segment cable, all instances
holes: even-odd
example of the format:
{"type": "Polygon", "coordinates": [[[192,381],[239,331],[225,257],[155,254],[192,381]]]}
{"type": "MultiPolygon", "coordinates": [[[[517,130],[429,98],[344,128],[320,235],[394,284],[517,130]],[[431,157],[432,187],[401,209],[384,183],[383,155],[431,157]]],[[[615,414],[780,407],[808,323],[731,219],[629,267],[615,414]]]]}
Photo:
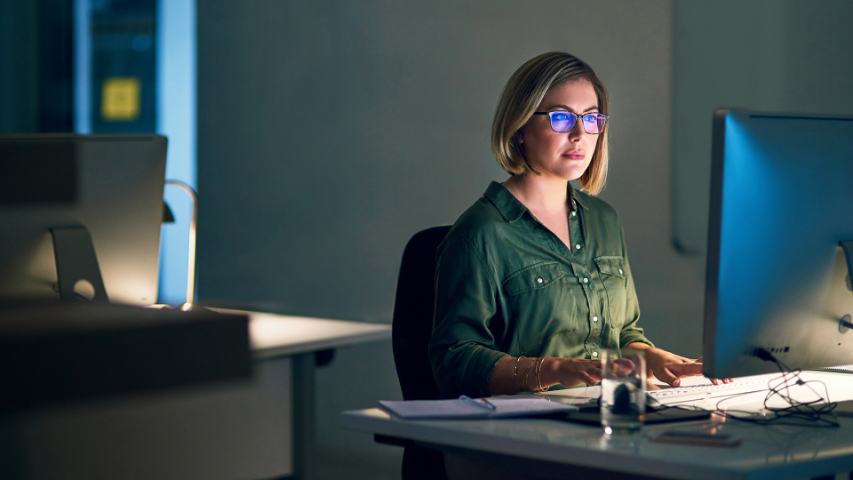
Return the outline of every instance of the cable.
{"type": "Polygon", "coordinates": [[[824,428],[835,428],[839,426],[834,410],[838,404],[830,401],[827,385],[820,380],[802,380],[800,369],[791,369],[765,349],[757,348],[752,352],[755,357],[775,364],[781,376],[771,378],[767,384],[767,393],[763,402],[763,409],[771,414],[762,418],[756,418],[754,412],[731,409],[725,410],[721,407],[726,402],[749,395],[755,395],[755,391],[730,394],[716,402],[713,410],[694,406],[680,405],[666,405],[651,397],[647,397],[650,406],[659,412],[670,409],[717,412],[735,420],[765,425],[774,424],[805,426],[824,428]],[[790,389],[797,386],[809,388],[817,399],[809,401],[799,401],[792,396],[790,389]],[[776,407],[769,405],[773,399],[781,399],[786,406],[776,407]],[[822,387],[822,394],[811,385],[816,383],[822,387]]]}
{"type": "MultiPolygon", "coordinates": [[[[752,353],[755,357],[775,364],[780,373],[780,377],[774,377],[768,381],[768,392],[763,402],[763,408],[772,414],[764,418],[757,418],[749,412],[737,410],[729,410],[725,412],[726,416],[736,420],[765,425],[774,424],[802,425],[815,427],[836,428],[840,426],[834,413],[837,403],[830,401],[828,389],[824,382],[817,380],[802,380],[800,369],[791,369],[764,348],[755,348],[752,353]],[[797,386],[807,388],[818,398],[808,401],[799,401],[791,395],[790,389],[797,386]],[[782,407],[774,407],[769,404],[775,398],[781,399],[786,406],[782,407]],[[822,386],[823,394],[814,389],[811,384],[818,384],[822,386]],[[742,413],[747,414],[742,416],[733,413],[742,413]]],[[[720,400],[714,407],[720,411],[722,403],[739,395],[735,395],[720,400]]]]}

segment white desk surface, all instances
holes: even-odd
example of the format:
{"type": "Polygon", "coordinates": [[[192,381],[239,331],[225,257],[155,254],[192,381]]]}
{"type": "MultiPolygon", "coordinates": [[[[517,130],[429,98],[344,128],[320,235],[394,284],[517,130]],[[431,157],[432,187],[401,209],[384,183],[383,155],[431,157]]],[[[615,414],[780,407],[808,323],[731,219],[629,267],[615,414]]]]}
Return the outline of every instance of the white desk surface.
{"type": "Polygon", "coordinates": [[[292,355],[391,338],[391,325],[286,315],[223,309],[217,311],[242,313],[249,314],[250,338],[255,358],[267,358],[292,355]]]}
{"type": "MultiPolygon", "coordinates": [[[[446,420],[405,421],[394,418],[379,407],[342,413],[343,426],[376,434],[408,439],[438,447],[452,447],[598,469],[604,466],[611,470],[666,478],[723,479],[802,478],[853,470],[853,418],[838,417],[841,428],[824,428],[781,426],[760,426],[732,420],[691,422],[647,426],[638,434],[607,437],[600,428],[548,419],[446,420]],[[648,438],[666,430],[706,431],[710,428],[742,438],[741,446],[733,448],[703,447],[650,442],[648,438]]],[[[821,373],[821,377],[848,390],[853,381],[852,375],[821,373]]],[[[844,400],[845,394],[831,400],[844,400]]]]}

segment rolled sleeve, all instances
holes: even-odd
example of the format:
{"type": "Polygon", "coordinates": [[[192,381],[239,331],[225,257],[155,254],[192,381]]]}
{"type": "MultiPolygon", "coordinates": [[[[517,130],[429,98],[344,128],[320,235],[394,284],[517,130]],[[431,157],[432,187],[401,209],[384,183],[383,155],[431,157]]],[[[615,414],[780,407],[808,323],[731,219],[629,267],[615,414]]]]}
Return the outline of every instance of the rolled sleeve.
{"type": "Polygon", "coordinates": [[[429,346],[429,354],[435,379],[443,395],[454,396],[461,394],[484,396],[489,394],[489,384],[494,366],[505,354],[496,348],[494,336],[488,327],[497,313],[496,290],[493,270],[485,259],[482,251],[469,240],[453,238],[452,232],[440,247],[435,280],[435,308],[434,327],[429,346]]]}

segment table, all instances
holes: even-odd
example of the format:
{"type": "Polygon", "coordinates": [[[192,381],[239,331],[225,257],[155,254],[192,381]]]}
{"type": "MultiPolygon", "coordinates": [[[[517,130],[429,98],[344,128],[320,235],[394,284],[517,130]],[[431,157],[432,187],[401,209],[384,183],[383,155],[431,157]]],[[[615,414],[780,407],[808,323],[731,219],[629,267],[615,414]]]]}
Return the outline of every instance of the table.
{"type": "MultiPolygon", "coordinates": [[[[13,450],[4,452],[4,459],[19,459],[10,467],[0,460],[0,472],[13,468],[17,472],[25,471],[27,478],[276,478],[280,477],[307,478],[311,471],[311,445],[313,437],[314,374],[318,359],[328,360],[332,349],[354,344],[390,339],[390,325],[252,312],[248,313],[253,362],[253,374],[251,380],[223,382],[148,394],[111,398],[39,410],[0,424],[0,438],[12,439],[13,450]]],[[[158,352],[143,352],[154,356],[158,352]]]]}
{"type": "MultiPolygon", "coordinates": [[[[599,428],[546,419],[405,421],[393,417],[378,407],[341,413],[343,426],[382,436],[407,440],[460,457],[495,466],[510,477],[525,475],[529,478],[567,478],[571,475],[638,475],[642,477],[700,479],[719,479],[806,478],[853,470],[853,418],[839,417],[840,428],[830,429],[782,426],[762,426],[730,420],[719,420],[647,426],[639,434],[608,437],[599,428]],[[743,439],[737,448],[702,447],[654,443],[648,438],[668,429],[701,431],[713,428],[743,439]]],[[[809,378],[822,379],[830,385],[830,398],[834,400],[853,400],[853,375],[836,373],[808,372],[809,378]]]]}
{"type": "MultiPolygon", "coordinates": [[[[290,474],[297,478],[312,478],[314,431],[313,427],[315,380],[314,371],[316,366],[325,364],[330,360],[329,353],[334,348],[374,341],[391,339],[391,325],[385,325],[297,316],[289,316],[257,312],[244,312],[249,314],[252,351],[257,361],[261,362],[292,358],[293,389],[292,394],[294,424],[292,430],[293,434],[294,464],[290,474]]],[[[237,313],[242,311],[220,309],[227,313],[237,313]]]]}

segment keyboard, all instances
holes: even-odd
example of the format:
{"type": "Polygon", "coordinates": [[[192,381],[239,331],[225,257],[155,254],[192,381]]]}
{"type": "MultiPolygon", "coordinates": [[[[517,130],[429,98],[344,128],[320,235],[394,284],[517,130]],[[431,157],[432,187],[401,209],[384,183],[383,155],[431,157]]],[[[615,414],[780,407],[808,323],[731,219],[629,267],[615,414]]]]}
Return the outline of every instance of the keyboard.
{"type": "Polygon", "coordinates": [[[693,385],[666,388],[648,391],[648,396],[662,404],[670,405],[712,399],[721,398],[759,392],[766,392],[768,388],[768,381],[775,376],[761,375],[760,376],[736,378],[732,383],[714,385],[709,383],[704,383],[693,385]]]}

